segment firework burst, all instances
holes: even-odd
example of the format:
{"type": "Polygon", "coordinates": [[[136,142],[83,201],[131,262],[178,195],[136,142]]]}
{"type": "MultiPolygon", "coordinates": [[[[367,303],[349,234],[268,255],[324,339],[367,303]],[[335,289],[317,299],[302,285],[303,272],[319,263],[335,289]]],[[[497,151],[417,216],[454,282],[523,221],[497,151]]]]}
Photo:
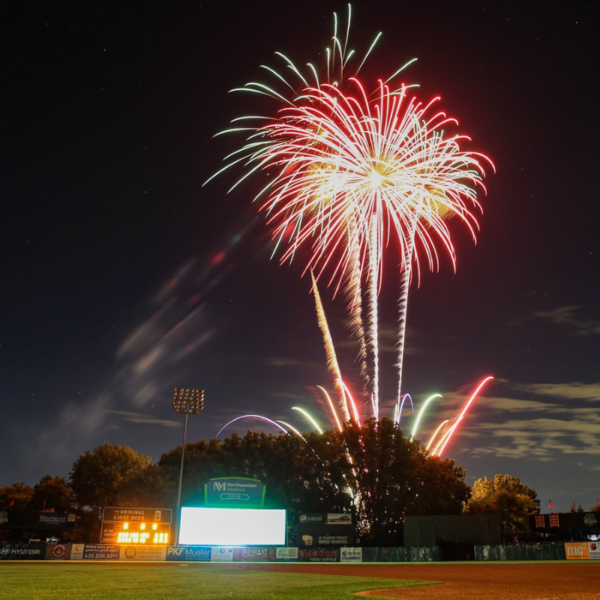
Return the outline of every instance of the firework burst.
{"type": "MultiPolygon", "coordinates": [[[[236,90],[261,95],[275,101],[275,107],[263,115],[238,117],[224,133],[239,133],[246,137],[240,148],[225,158],[225,166],[212,177],[238,165],[244,172],[232,189],[248,178],[266,172],[268,181],[255,197],[265,215],[282,263],[301,255],[306,271],[314,272],[313,291],[319,278],[325,276],[336,294],[343,286],[351,314],[351,326],[360,342],[359,357],[373,417],[379,419],[378,297],[383,285],[384,258],[397,264],[400,287],[398,351],[398,400],[402,397],[402,374],[409,286],[412,280],[419,281],[423,269],[439,270],[442,253],[448,256],[454,269],[457,261],[448,219],[460,221],[475,241],[481,207],[476,194],[484,189],[485,166],[494,166],[484,154],[463,149],[470,139],[452,131],[459,123],[439,109],[440,97],[424,102],[416,98],[411,85],[397,81],[406,65],[374,85],[365,84],[360,72],[381,34],[377,36],[360,62],[348,47],[351,13],[349,8],[345,39],[339,39],[336,15],[331,48],[327,48],[324,74],[311,63],[301,70],[284,54],[277,52],[291,78],[270,67],[264,66],[274,84],[251,82],[236,90]]],[[[344,385],[332,345],[327,356],[345,418],[352,417],[348,406],[351,397],[344,385]]],[[[320,326],[328,346],[323,308],[315,290],[320,326]]]]}

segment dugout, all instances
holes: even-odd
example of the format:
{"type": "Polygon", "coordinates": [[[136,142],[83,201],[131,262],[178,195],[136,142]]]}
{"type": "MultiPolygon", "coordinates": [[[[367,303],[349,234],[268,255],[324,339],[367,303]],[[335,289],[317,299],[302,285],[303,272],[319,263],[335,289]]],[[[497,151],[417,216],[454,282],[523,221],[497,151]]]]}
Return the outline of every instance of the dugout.
{"type": "Polygon", "coordinates": [[[488,513],[486,514],[430,516],[406,517],[404,525],[404,545],[407,549],[412,548],[438,548],[438,560],[444,561],[455,560],[475,560],[475,546],[498,545],[502,544],[502,537],[499,513],[488,513]]]}

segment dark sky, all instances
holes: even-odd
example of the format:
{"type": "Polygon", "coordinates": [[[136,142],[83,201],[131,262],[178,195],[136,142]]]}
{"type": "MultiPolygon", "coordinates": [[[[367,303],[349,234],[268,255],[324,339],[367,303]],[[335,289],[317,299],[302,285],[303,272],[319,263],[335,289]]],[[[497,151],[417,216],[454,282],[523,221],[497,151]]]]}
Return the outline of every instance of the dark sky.
{"type": "MultiPolygon", "coordinates": [[[[245,413],[260,414],[309,428],[292,406],[305,407],[324,425],[328,423],[314,391],[317,384],[332,389],[307,277],[301,277],[303,260],[281,267],[272,259],[268,231],[251,200],[263,183],[258,177],[227,197],[226,190],[240,173],[225,174],[204,188],[201,184],[220,167],[223,155],[239,147],[240,138],[211,138],[232,119],[261,105],[228,90],[265,76],[259,64],[277,65],[274,51],[282,51],[297,63],[318,62],[332,32],[332,11],[346,15],[343,2],[220,2],[4,3],[0,13],[0,108],[2,267],[0,351],[0,487],[19,480],[34,485],[45,473],[67,476],[76,457],[104,441],[127,445],[155,459],[181,442],[182,422],[169,405],[173,386],[205,388],[206,411],[191,420],[188,440],[213,437],[228,420],[245,413]]],[[[422,427],[424,441],[442,419],[456,416],[478,379],[492,373],[497,379],[474,404],[447,452],[467,469],[469,483],[485,475],[510,472],[538,491],[544,508],[551,499],[555,509],[568,510],[574,501],[588,509],[600,495],[600,244],[597,230],[600,182],[598,139],[599,39],[591,2],[562,2],[557,9],[541,2],[401,2],[355,3],[350,45],[364,53],[379,30],[384,35],[364,69],[370,78],[386,77],[411,58],[419,57],[407,76],[425,100],[441,94],[443,106],[474,140],[472,147],[492,156],[498,173],[489,175],[477,246],[456,226],[457,274],[445,260],[440,273],[426,273],[410,294],[404,387],[419,405],[430,393],[440,393],[422,427]]],[[[382,403],[390,407],[395,391],[394,351],[398,275],[386,272],[380,303],[382,403]]],[[[361,389],[343,301],[321,288],[344,375],[355,389],[361,389]]],[[[244,421],[224,433],[264,427],[257,421],[244,421]]]]}

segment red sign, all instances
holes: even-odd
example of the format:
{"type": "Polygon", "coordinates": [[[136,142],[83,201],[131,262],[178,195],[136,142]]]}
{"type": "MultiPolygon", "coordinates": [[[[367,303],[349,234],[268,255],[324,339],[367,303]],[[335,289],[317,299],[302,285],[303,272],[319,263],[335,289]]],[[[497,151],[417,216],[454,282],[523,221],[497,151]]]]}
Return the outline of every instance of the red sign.
{"type": "Polygon", "coordinates": [[[536,515],[535,520],[536,524],[536,528],[545,528],[545,516],[543,515],[536,515]]]}
{"type": "Polygon", "coordinates": [[[560,527],[559,522],[559,515],[557,514],[551,514],[550,517],[550,527],[560,527]]]}

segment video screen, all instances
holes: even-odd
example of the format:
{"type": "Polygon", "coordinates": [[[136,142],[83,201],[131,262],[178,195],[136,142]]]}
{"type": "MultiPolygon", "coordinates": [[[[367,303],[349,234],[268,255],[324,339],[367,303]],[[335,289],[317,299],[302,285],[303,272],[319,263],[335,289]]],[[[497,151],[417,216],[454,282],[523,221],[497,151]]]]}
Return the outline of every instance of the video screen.
{"type": "Polygon", "coordinates": [[[181,519],[178,543],[182,545],[250,546],[271,545],[278,545],[282,546],[286,544],[286,510],[256,509],[233,509],[182,507],[181,512],[181,519]]]}

